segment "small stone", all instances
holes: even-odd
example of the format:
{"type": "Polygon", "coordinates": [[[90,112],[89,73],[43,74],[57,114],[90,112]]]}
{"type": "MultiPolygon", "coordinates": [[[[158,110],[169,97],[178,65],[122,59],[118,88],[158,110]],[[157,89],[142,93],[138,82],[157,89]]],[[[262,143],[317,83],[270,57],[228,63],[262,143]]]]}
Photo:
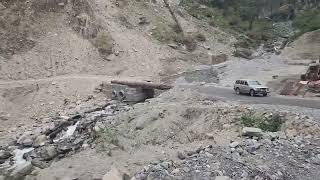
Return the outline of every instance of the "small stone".
{"type": "Polygon", "coordinates": [[[167,161],[163,162],[161,164],[162,167],[168,170],[172,165],[172,163],[167,161]]]}
{"type": "Polygon", "coordinates": [[[65,176],[60,179],[58,180],[79,180],[79,178],[77,177],[69,176],[65,176]]]}
{"type": "Polygon", "coordinates": [[[229,124],[223,124],[223,128],[226,129],[230,128],[232,126],[229,124]]]}
{"type": "Polygon", "coordinates": [[[174,169],[171,173],[171,174],[176,175],[178,175],[180,173],[180,169],[174,169]]]}
{"type": "Polygon", "coordinates": [[[178,151],[177,155],[180,160],[182,160],[186,159],[186,155],[182,152],[178,151]]]}
{"type": "Polygon", "coordinates": [[[208,139],[214,139],[214,134],[212,133],[207,133],[206,136],[208,139]]]}
{"type": "Polygon", "coordinates": [[[190,168],[186,167],[184,167],[183,170],[185,172],[190,172],[190,168]]]}
{"type": "Polygon", "coordinates": [[[93,175],[92,180],[102,180],[102,176],[100,175],[93,175]]]}
{"type": "Polygon", "coordinates": [[[211,153],[207,152],[205,152],[205,155],[208,157],[213,157],[213,155],[211,153]]]}
{"type": "Polygon", "coordinates": [[[174,44],[168,44],[168,46],[174,49],[178,49],[180,47],[178,45],[174,44]]]}
{"type": "Polygon", "coordinates": [[[105,59],[108,61],[114,61],[116,59],[116,55],[115,54],[111,54],[105,59]]]}
{"type": "Polygon", "coordinates": [[[22,143],[23,146],[27,147],[31,147],[33,143],[32,139],[25,139],[22,143]]]}
{"type": "Polygon", "coordinates": [[[239,146],[239,142],[235,142],[237,141],[231,143],[228,145],[232,148],[235,148],[239,146]]]}
{"type": "Polygon", "coordinates": [[[110,171],[103,176],[102,180],[123,180],[126,175],[122,173],[117,169],[116,168],[112,168],[110,171]]]}
{"type": "Polygon", "coordinates": [[[187,154],[189,156],[191,156],[197,153],[198,152],[192,151],[187,151],[186,155],[187,154]]]}
{"type": "Polygon", "coordinates": [[[216,176],[215,180],[231,180],[230,177],[226,176],[216,176]]]}
{"type": "Polygon", "coordinates": [[[142,25],[150,24],[150,21],[145,17],[140,17],[139,20],[139,24],[142,25]]]}
{"type": "Polygon", "coordinates": [[[244,127],[242,131],[242,135],[245,136],[251,136],[255,137],[253,136],[259,137],[263,135],[262,132],[262,130],[258,128],[250,127],[244,127]]]}
{"type": "Polygon", "coordinates": [[[286,130],[286,135],[287,137],[292,138],[298,135],[298,132],[294,129],[290,129],[286,130]]]}

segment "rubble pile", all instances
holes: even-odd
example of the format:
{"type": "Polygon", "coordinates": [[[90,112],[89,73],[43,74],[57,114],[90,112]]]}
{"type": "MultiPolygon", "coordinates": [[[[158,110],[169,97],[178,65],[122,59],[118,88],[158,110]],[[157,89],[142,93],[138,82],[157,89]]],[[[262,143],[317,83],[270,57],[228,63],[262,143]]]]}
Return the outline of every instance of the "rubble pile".
{"type": "Polygon", "coordinates": [[[96,125],[98,121],[101,125],[101,121],[108,121],[108,118],[115,115],[122,110],[124,110],[128,107],[115,101],[111,101],[100,107],[86,111],[81,114],[77,114],[71,117],[63,117],[59,121],[53,122],[43,127],[31,132],[27,131],[15,141],[5,147],[0,147],[0,174],[13,179],[18,179],[25,176],[31,172],[34,166],[35,167],[42,169],[49,167],[52,162],[56,160],[70,155],[82,149],[90,147],[94,148],[95,144],[93,143],[97,136],[98,127],[96,125]]]}
{"type": "Polygon", "coordinates": [[[134,175],[136,180],[155,179],[218,179],[223,177],[227,179],[256,180],[308,179],[312,179],[318,175],[318,170],[320,167],[320,151],[319,147],[320,139],[311,139],[298,137],[293,139],[289,139],[284,135],[280,133],[264,133],[263,137],[259,138],[255,136],[251,138],[246,137],[240,142],[235,141],[226,146],[212,145],[202,146],[195,150],[180,152],[176,153],[179,160],[160,160],[157,162],[153,162],[146,166],[134,175]]]}

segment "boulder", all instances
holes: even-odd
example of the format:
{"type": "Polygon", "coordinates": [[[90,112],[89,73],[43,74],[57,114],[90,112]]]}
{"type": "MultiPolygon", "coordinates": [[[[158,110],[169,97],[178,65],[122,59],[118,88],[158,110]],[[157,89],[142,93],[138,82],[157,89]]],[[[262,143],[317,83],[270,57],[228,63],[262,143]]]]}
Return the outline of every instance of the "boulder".
{"type": "Polygon", "coordinates": [[[4,160],[7,159],[13,155],[9,152],[4,150],[0,150],[0,159],[4,160]]]}
{"type": "Polygon", "coordinates": [[[51,160],[57,156],[58,154],[57,150],[55,146],[46,146],[48,147],[43,147],[45,148],[41,149],[40,153],[40,157],[45,160],[47,160],[45,161],[51,160]]]}
{"type": "Polygon", "coordinates": [[[112,169],[111,167],[111,170],[103,176],[102,180],[125,180],[130,179],[127,174],[123,173],[122,173],[117,169],[113,167],[112,169]]]}
{"type": "Polygon", "coordinates": [[[252,55],[253,53],[250,49],[244,48],[237,48],[236,51],[235,50],[233,54],[235,57],[239,57],[247,59],[252,59],[252,55]]]}
{"type": "Polygon", "coordinates": [[[259,137],[263,135],[262,132],[262,130],[258,128],[250,127],[244,127],[242,130],[242,135],[245,136],[252,136],[259,137]]]}
{"type": "Polygon", "coordinates": [[[46,144],[47,138],[45,135],[41,135],[39,136],[34,140],[33,145],[34,147],[38,147],[43,146],[46,144]]]}
{"type": "Polygon", "coordinates": [[[25,176],[31,172],[32,171],[32,167],[33,167],[31,163],[32,162],[24,162],[26,163],[19,164],[12,172],[10,176],[11,177],[15,179],[17,179],[25,176]]]}
{"type": "Polygon", "coordinates": [[[180,160],[182,160],[186,159],[187,156],[185,155],[186,154],[180,151],[178,151],[177,155],[180,160]]]}
{"type": "Polygon", "coordinates": [[[32,132],[27,132],[23,134],[17,141],[17,143],[26,147],[28,147],[32,146],[33,142],[33,137],[32,132]]]}
{"type": "Polygon", "coordinates": [[[49,167],[50,165],[50,164],[44,161],[41,161],[41,159],[37,158],[33,159],[32,159],[31,163],[32,165],[41,169],[44,169],[49,167]]]}
{"type": "Polygon", "coordinates": [[[239,142],[235,142],[237,141],[233,142],[229,144],[230,148],[235,148],[239,146],[239,142]]]}
{"type": "Polygon", "coordinates": [[[211,63],[213,64],[217,64],[227,61],[228,57],[226,54],[221,54],[217,55],[211,55],[211,63]]]}

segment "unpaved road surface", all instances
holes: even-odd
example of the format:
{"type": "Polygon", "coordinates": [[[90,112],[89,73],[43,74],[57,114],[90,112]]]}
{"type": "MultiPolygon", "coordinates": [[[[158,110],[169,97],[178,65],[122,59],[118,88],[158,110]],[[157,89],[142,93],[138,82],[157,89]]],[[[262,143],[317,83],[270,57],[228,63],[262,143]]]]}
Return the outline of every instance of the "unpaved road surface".
{"type": "Polygon", "coordinates": [[[272,95],[268,97],[252,97],[245,95],[238,95],[232,90],[234,89],[227,88],[208,86],[184,86],[185,88],[189,88],[197,91],[204,94],[212,96],[220,97],[230,101],[235,101],[246,104],[264,104],[277,105],[294,106],[312,108],[316,109],[320,109],[320,101],[318,100],[310,99],[306,99],[294,97],[274,96],[272,95]]]}

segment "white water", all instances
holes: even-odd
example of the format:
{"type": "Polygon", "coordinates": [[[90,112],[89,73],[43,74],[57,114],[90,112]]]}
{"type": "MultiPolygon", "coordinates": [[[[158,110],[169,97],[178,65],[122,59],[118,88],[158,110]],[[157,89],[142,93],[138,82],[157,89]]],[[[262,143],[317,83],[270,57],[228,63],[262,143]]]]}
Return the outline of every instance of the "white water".
{"type": "Polygon", "coordinates": [[[79,124],[79,121],[75,124],[67,127],[67,131],[63,134],[63,136],[57,139],[52,140],[55,142],[58,142],[59,141],[67,138],[72,136],[74,133],[76,129],[79,124]]]}

